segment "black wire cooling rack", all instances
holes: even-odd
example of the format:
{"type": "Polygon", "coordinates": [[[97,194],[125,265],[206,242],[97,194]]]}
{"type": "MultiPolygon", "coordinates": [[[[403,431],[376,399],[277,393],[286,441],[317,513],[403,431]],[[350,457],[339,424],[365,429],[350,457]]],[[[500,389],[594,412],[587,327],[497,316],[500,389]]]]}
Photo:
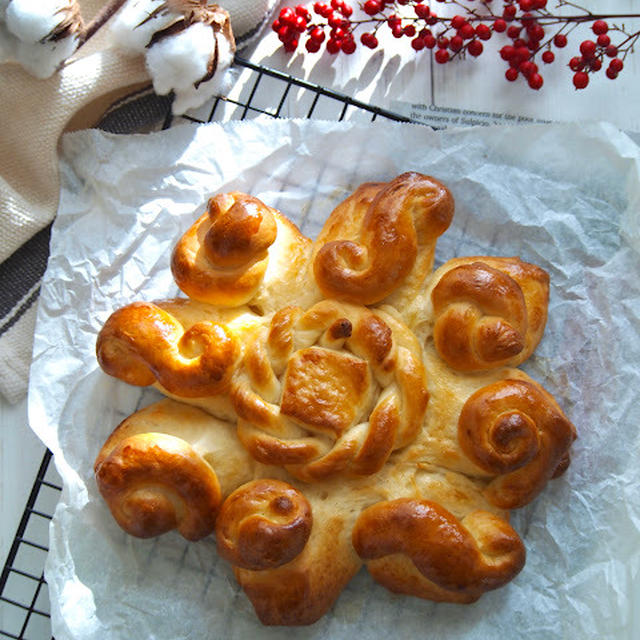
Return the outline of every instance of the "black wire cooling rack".
{"type": "MultiPolygon", "coordinates": [[[[195,123],[248,119],[263,115],[275,118],[290,116],[334,120],[364,119],[373,121],[379,118],[410,123],[408,118],[359,101],[330,89],[301,80],[282,72],[254,64],[236,56],[234,68],[239,77],[225,97],[216,98],[194,116],[175,118],[171,115],[171,99],[156,96],[148,89],[113,107],[100,123],[100,128],[116,133],[129,133],[140,130],[143,124],[148,129],[167,128],[185,119],[195,123]]],[[[60,478],[51,462],[52,454],[46,451],[32,488],[0,578],[0,627],[0,638],[39,640],[51,637],[51,627],[48,589],[44,576],[44,566],[48,549],[48,530],[62,487],[60,478]]]]}

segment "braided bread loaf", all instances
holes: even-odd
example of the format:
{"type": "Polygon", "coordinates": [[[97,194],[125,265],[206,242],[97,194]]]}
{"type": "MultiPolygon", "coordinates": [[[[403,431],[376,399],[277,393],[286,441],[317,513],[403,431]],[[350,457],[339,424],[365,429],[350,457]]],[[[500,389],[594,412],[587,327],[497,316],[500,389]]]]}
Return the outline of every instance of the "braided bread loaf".
{"type": "Polygon", "coordinates": [[[381,311],[374,313],[365,307],[324,300],[305,312],[298,308],[289,307],[275,314],[269,327],[265,327],[248,347],[244,363],[234,380],[231,397],[238,416],[238,437],[256,459],[269,464],[283,464],[294,475],[311,481],[346,470],[362,475],[374,473],[380,469],[394,449],[405,446],[412,441],[422,421],[428,400],[425,375],[419,346],[408,330],[397,320],[381,311]]]}
{"type": "Polygon", "coordinates": [[[544,332],[550,283],[544,270],[515,258],[486,257],[456,258],[432,272],[436,240],[452,222],[453,197],[446,187],[430,176],[407,172],[388,183],[365,183],[333,211],[315,243],[304,237],[282,214],[244,193],[219,194],[209,200],[208,210],[178,242],[171,261],[174,277],[187,298],[129,305],[111,314],[97,339],[97,357],[104,371],[133,385],[154,385],[170,398],[133,414],[112,433],[94,463],[98,487],[119,525],[134,536],[149,537],[174,529],[191,541],[215,533],[220,556],[228,560],[263,624],[309,625],[327,612],[351,577],[365,564],[373,578],[392,591],[438,601],[468,603],[514,579],[526,561],[523,543],[508,522],[508,510],[526,505],[567,468],[575,429],[549,392],[516,367],[533,353],[544,332]]]}

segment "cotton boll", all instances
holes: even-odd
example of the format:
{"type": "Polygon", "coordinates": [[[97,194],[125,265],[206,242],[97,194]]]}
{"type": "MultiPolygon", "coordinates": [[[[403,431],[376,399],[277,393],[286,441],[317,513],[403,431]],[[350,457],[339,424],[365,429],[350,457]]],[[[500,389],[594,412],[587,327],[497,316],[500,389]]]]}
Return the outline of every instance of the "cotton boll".
{"type": "Polygon", "coordinates": [[[217,33],[216,38],[218,45],[218,65],[214,76],[208,81],[199,84],[197,88],[193,85],[176,92],[172,108],[173,115],[181,115],[204,104],[207,100],[216,95],[223,94],[231,87],[232,77],[229,67],[233,61],[233,51],[229,41],[221,33],[217,33]]]}
{"type": "Polygon", "coordinates": [[[31,74],[36,77],[42,79],[52,76],[56,71],[61,63],[72,55],[77,47],[77,38],[73,36],[61,40],[35,44],[17,41],[17,49],[14,55],[15,59],[31,74]]]}
{"type": "Polygon", "coordinates": [[[175,115],[182,115],[191,109],[195,109],[199,107],[214,95],[222,94],[227,90],[230,83],[228,72],[217,72],[212,79],[199,85],[197,89],[193,86],[181,91],[176,92],[174,100],[172,104],[172,113],[175,115]]]}
{"type": "Polygon", "coordinates": [[[175,115],[182,115],[188,111],[199,107],[214,95],[223,94],[229,87],[231,83],[228,71],[218,71],[211,79],[206,82],[200,84],[197,88],[193,85],[183,90],[175,92],[175,98],[172,104],[172,113],[175,115]]]}
{"type": "Polygon", "coordinates": [[[7,6],[5,14],[5,21],[8,28],[18,39],[25,43],[37,43],[53,32],[60,23],[64,12],[71,10],[72,4],[69,0],[12,0],[7,6]]]}
{"type": "Polygon", "coordinates": [[[160,40],[148,49],[146,56],[146,62],[153,81],[154,90],[161,95],[167,94],[172,90],[178,91],[185,90],[206,76],[210,59],[215,46],[213,29],[207,25],[199,22],[193,24],[180,33],[160,40]]]}
{"type": "Polygon", "coordinates": [[[163,0],[134,0],[125,4],[112,19],[110,29],[113,39],[118,46],[127,51],[137,53],[144,52],[146,46],[149,42],[155,31],[163,29],[176,20],[176,14],[169,12],[160,12],[152,18],[148,19],[151,14],[163,4],[163,0]]]}
{"type": "Polygon", "coordinates": [[[218,46],[218,68],[226,69],[232,64],[234,57],[234,50],[228,39],[221,33],[216,33],[216,38],[218,46]]]}
{"type": "Polygon", "coordinates": [[[54,74],[61,63],[73,54],[78,45],[78,37],[77,33],[54,39],[50,37],[68,19],[70,26],[80,26],[72,21],[80,19],[74,11],[74,3],[70,0],[11,0],[4,14],[6,30],[0,34],[0,59],[12,59],[18,62],[30,73],[39,78],[47,78],[54,74]]]}

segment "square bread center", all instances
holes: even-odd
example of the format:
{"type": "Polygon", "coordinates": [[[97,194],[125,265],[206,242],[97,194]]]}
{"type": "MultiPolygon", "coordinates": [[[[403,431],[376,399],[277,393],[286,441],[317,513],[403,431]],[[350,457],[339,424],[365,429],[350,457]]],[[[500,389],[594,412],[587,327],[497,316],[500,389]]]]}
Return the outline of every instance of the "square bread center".
{"type": "Polygon", "coordinates": [[[290,359],[286,370],[281,408],[282,413],[312,430],[322,432],[337,438],[353,425],[358,423],[371,409],[374,385],[368,363],[348,353],[334,351],[318,347],[312,347],[296,352],[290,359]]]}

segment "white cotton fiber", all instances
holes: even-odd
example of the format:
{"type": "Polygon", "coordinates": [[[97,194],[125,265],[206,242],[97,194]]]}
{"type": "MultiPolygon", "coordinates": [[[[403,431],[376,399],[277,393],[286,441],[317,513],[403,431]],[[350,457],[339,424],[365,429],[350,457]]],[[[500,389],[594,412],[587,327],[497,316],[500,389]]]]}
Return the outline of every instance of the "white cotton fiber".
{"type": "Polygon", "coordinates": [[[221,33],[217,33],[216,38],[218,46],[218,52],[219,56],[218,61],[218,69],[226,69],[232,64],[234,57],[234,52],[232,49],[230,41],[221,33]]]}
{"type": "Polygon", "coordinates": [[[175,97],[172,107],[172,112],[176,115],[181,115],[204,104],[207,100],[213,96],[224,93],[228,90],[231,79],[230,75],[227,71],[233,60],[233,52],[227,38],[221,33],[217,33],[216,38],[218,45],[218,65],[214,76],[206,82],[202,83],[196,88],[193,84],[179,91],[175,91],[175,97]]]}
{"type": "Polygon", "coordinates": [[[154,32],[163,29],[176,19],[176,14],[169,12],[163,12],[147,20],[154,10],[163,5],[163,0],[134,0],[126,3],[110,22],[110,30],[115,43],[126,51],[139,53],[144,51],[154,32]]]}
{"type": "Polygon", "coordinates": [[[172,90],[179,91],[187,89],[207,74],[207,67],[215,45],[213,28],[203,23],[194,23],[182,32],[162,40],[156,43],[148,49],[146,57],[147,66],[152,77],[154,89],[158,94],[163,95],[168,93],[172,90]]]}
{"type": "Polygon", "coordinates": [[[53,42],[48,42],[35,44],[18,41],[17,50],[13,57],[23,66],[23,68],[34,76],[41,79],[50,77],[54,74],[61,63],[73,54],[77,46],[77,38],[73,36],[53,42]]]}
{"type": "Polygon", "coordinates": [[[63,12],[70,9],[71,5],[70,0],[12,0],[6,9],[5,18],[6,25],[11,32],[24,43],[37,43],[51,33],[60,23],[63,12]]]}
{"type": "Polygon", "coordinates": [[[230,80],[228,72],[218,69],[215,75],[208,81],[199,85],[197,89],[193,85],[185,89],[175,93],[175,98],[172,104],[172,111],[174,115],[181,115],[192,109],[198,108],[214,95],[223,94],[229,89],[230,80]]]}
{"type": "Polygon", "coordinates": [[[72,9],[71,0],[12,0],[8,2],[1,0],[0,11],[4,12],[4,24],[0,24],[0,61],[14,60],[20,64],[30,73],[39,78],[48,78],[56,71],[60,64],[74,53],[78,44],[78,38],[76,34],[55,41],[46,39],[58,26],[64,18],[64,13],[72,9]]]}

